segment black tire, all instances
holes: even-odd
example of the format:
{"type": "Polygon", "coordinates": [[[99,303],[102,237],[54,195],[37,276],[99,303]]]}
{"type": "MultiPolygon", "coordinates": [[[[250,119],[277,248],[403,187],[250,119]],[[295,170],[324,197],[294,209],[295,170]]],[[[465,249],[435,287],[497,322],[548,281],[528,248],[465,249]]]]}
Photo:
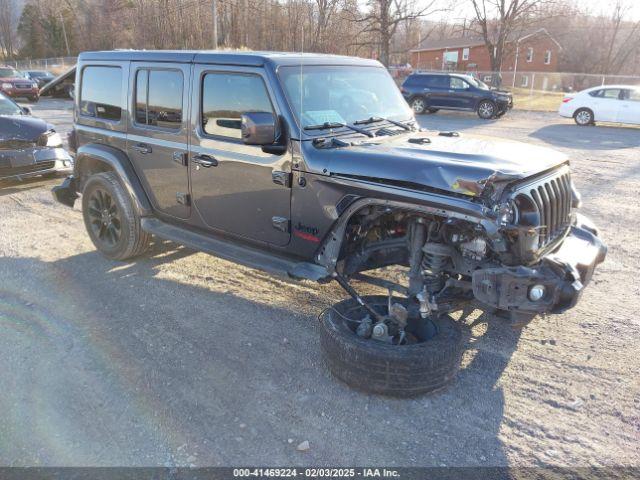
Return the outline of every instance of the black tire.
{"type": "Polygon", "coordinates": [[[93,243],[100,252],[107,257],[116,260],[125,260],[140,255],[148,248],[152,236],[141,229],[139,216],[132,203],[130,195],[123,187],[115,173],[111,172],[104,172],[90,176],[84,187],[82,198],[82,208],[85,226],[93,243]]]}
{"type": "Polygon", "coordinates": [[[494,118],[497,113],[497,105],[493,101],[489,100],[482,100],[478,105],[477,109],[477,113],[480,118],[486,120],[494,118]]]}
{"type": "Polygon", "coordinates": [[[578,126],[585,126],[594,125],[594,115],[593,111],[587,108],[579,108],[574,114],[574,120],[578,126]]]}
{"type": "Polygon", "coordinates": [[[428,113],[433,114],[438,112],[440,110],[436,108],[428,108],[427,111],[428,113]]]}
{"type": "Polygon", "coordinates": [[[37,103],[39,100],[39,96],[31,96],[33,97],[29,97],[28,100],[31,103],[37,103]]]}
{"type": "MultiPolygon", "coordinates": [[[[329,369],[337,378],[356,389],[372,393],[401,397],[409,397],[438,391],[450,384],[458,371],[463,350],[463,338],[460,325],[447,315],[434,320],[439,332],[434,337],[421,343],[397,346],[359,337],[348,327],[342,315],[351,318],[357,317],[354,312],[362,312],[362,308],[354,299],[348,299],[337,304],[320,317],[320,343],[322,352],[329,369]]],[[[367,303],[374,306],[387,304],[387,296],[369,296],[364,298],[367,303]]]]}
{"type": "Polygon", "coordinates": [[[414,113],[415,114],[420,115],[418,114],[423,114],[427,108],[427,103],[425,98],[421,96],[416,96],[418,97],[415,97],[411,100],[410,105],[414,113]]]}

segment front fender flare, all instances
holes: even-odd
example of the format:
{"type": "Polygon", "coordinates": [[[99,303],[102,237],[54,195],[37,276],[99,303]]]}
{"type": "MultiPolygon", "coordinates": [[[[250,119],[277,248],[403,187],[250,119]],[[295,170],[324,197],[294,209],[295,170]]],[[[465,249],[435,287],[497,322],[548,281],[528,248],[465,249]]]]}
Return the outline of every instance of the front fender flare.
{"type": "Polygon", "coordinates": [[[152,208],[149,200],[128,156],[123,151],[116,148],[105,145],[95,144],[87,144],[78,148],[75,161],[74,172],[77,179],[82,182],[86,172],[105,171],[114,171],[131,197],[135,207],[141,216],[147,216],[152,215],[152,208]]]}

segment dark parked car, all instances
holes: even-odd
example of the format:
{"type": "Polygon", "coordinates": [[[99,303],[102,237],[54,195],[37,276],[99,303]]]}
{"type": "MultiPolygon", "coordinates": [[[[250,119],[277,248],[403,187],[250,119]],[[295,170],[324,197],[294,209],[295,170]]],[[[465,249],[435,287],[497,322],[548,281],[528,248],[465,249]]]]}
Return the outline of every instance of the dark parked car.
{"type": "Polygon", "coordinates": [[[9,66],[0,66],[0,92],[10,97],[19,98],[17,97],[25,98],[32,102],[37,102],[39,99],[39,88],[36,82],[24,77],[20,72],[9,66]]]}
{"type": "Polygon", "coordinates": [[[0,93],[0,180],[19,179],[40,175],[54,175],[59,174],[66,175],[72,172],[72,160],[68,153],[62,148],[62,140],[52,125],[40,119],[31,117],[28,108],[22,108],[12,100],[0,93]]]}
{"type": "Polygon", "coordinates": [[[415,114],[434,113],[441,109],[446,110],[459,110],[476,112],[480,118],[487,119],[497,118],[503,115],[514,106],[512,96],[509,92],[494,90],[481,81],[469,75],[441,73],[416,73],[408,76],[401,88],[402,94],[412,108],[415,114]]]}
{"type": "Polygon", "coordinates": [[[77,67],[75,111],[76,160],[74,174],[53,190],[55,199],[71,207],[80,194],[86,228],[94,246],[110,259],[125,260],[144,253],[154,235],[249,266],[297,278],[323,282],[335,279],[351,297],[321,314],[321,347],[332,373],[352,385],[370,391],[398,395],[413,395],[443,388],[455,375],[463,348],[461,326],[448,314],[473,301],[520,323],[540,314],[562,312],[574,306],[607,251],[590,221],[575,212],[581,201],[571,179],[569,162],[563,154],[537,146],[454,134],[422,131],[385,68],[376,61],[348,57],[269,53],[117,51],[82,53],[77,67]],[[361,296],[352,285],[354,280],[384,287],[389,296],[361,296]],[[388,266],[399,268],[400,277],[364,273],[388,266]]]}
{"type": "Polygon", "coordinates": [[[50,72],[41,70],[31,70],[25,72],[27,78],[37,83],[39,88],[42,88],[56,77],[50,72]]]}

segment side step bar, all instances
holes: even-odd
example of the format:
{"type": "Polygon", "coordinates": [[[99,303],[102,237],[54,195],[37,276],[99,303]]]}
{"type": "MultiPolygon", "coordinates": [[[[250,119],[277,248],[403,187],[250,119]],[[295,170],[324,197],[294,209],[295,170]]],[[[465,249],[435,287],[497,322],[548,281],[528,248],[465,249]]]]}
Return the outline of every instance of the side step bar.
{"type": "Polygon", "coordinates": [[[141,225],[142,229],[160,238],[184,245],[190,248],[249,267],[265,271],[269,273],[300,279],[319,281],[330,278],[330,274],[325,267],[312,263],[291,261],[275,255],[271,255],[254,248],[237,244],[215,237],[183,229],[164,222],[155,218],[146,217],[141,219],[141,225]]]}

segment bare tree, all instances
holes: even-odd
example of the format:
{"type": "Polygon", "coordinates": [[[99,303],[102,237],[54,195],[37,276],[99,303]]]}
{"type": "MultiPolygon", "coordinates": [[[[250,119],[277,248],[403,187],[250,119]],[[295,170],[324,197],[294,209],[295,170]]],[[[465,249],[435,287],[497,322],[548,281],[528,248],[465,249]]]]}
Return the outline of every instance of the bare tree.
{"type": "Polygon", "coordinates": [[[16,54],[16,25],[17,15],[16,0],[0,0],[0,52],[4,58],[14,58],[16,54]]]}
{"type": "Polygon", "coordinates": [[[385,66],[389,66],[391,42],[400,24],[409,21],[424,17],[437,11],[437,0],[430,0],[419,6],[417,1],[413,0],[368,0],[367,4],[368,10],[364,15],[359,16],[355,21],[364,27],[358,32],[359,36],[365,35],[370,39],[364,41],[377,44],[379,51],[379,59],[385,66]]]}
{"type": "Polygon", "coordinates": [[[503,60],[508,39],[514,33],[540,20],[536,14],[538,10],[556,3],[556,0],[470,0],[473,6],[477,28],[483,39],[490,56],[492,70],[497,71],[501,70],[503,60]]]}

